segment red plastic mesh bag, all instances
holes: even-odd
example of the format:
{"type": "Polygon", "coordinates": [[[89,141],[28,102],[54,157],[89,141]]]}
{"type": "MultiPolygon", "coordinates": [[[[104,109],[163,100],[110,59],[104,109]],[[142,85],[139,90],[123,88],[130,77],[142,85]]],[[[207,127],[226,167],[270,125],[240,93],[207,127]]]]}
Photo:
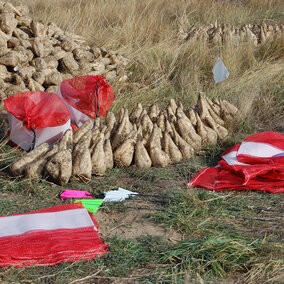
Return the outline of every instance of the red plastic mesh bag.
{"type": "Polygon", "coordinates": [[[66,102],[70,112],[71,116],[72,122],[79,126],[88,119],[94,119],[97,117],[104,117],[112,105],[114,98],[114,94],[112,88],[108,83],[105,77],[98,75],[96,76],[88,75],[65,80],[62,82],[59,89],[57,93],[59,93],[66,102]],[[72,110],[73,108],[83,114],[84,116],[80,116],[77,112],[72,110]],[[87,118],[83,117],[87,116],[87,118]]]}
{"type": "Polygon", "coordinates": [[[8,112],[12,114],[18,119],[22,121],[24,126],[29,130],[32,128],[35,129],[58,126],[65,124],[70,118],[70,115],[67,107],[57,95],[52,93],[46,93],[38,91],[36,92],[25,92],[14,95],[4,100],[4,104],[8,112]]]}
{"type": "Polygon", "coordinates": [[[56,94],[37,91],[33,92],[25,92],[16,94],[4,100],[4,105],[8,112],[8,116],[10,128],[10,140],[24,149],[24,150],[28,150],[39,145],[40,144],[46,142],[52,144],[62,136],[67,129],[71,129],[70,122],[70,114],[67,107],[61,99],[56,94]]]}

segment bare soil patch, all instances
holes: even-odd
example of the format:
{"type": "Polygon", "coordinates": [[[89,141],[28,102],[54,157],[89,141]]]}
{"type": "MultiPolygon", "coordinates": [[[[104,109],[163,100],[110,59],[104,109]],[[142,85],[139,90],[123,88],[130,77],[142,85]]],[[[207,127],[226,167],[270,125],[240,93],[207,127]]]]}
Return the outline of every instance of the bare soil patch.
{"type": "Polygon", "coordinates": [[[145,198],[134,197],[129,200],[124,201],[121,205],[122,205],[121,209],[115,210],[100,210],[94,215],[99,225],[99,229],[104,238],[109,238],[118,237],[126,239],[135,239],[141,237],[161,237],[163,241],[167,241],[175,243],[182,240],[183,236],[173,229],[154,222],[150,217],[157,210],[167,210],[160,204],[164,202],[161,200],[145,200],[145,198]]]}
{"type": "Polygon", "coordinates": [[[144,210],[130,210],[126,212],[118,212],[108,213],[100,211],[95,215],[96,219],[100,225],[100,231],[104,237],[120,237],[128,239],[134,239],[140,237],[145,237],[149,236],[156,237],[160,237],[167,241],[176,242],[182,240],[182,236],[172,229],[157,224],[149,220],[149,215],[150,211],[142,209],[144,210]]]}

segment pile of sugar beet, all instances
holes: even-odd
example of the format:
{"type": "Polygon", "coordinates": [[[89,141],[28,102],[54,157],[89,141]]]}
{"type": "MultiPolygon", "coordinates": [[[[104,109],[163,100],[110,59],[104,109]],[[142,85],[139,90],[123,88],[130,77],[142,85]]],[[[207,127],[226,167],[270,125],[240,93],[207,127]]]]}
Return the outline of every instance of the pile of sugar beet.
{"type": "Polygon", "coordinates": [[[109,81],[116,80],[125,81],[127,77],[125,70],[128,60],[121,55],[111,50],[107,50],[103,47],[89,46],[84,38],[78,35],[63,30],[54,23],[44,24],[34,19],[30,14],[28,6],[22,4],[13,6],[9,1],[0,1],[0,101],[17,93],[27,91],[36,91],[55,92],[63,80],[69,79],[83,75],[104,75],[109,81]]]}
{"type": "Polygon", "coordinates": [[[110,110],[105,118],[98,118],[86,122],[74,133],[70,130],[66,131],[62,138],[50,149],[47,143],[42,144],[13,162],[10,166],[11,173],[16,176],[24,176],[28,178],[45,178],[60,185],[66,185],[69,180],[86,182],[90,181],[92,175],[103,176],[107,170],[115,166],[124,168],[134,164],[137,168],[164,167],[170,164],[177,163],[184,159],[190,159],[202,146],[215,143],[228,135],[228,131],[223,125],[240,114],[238,109],[224,99],[209,99],[204,93],[200,93],[197,104],[194,108],[184,109],[182,103],[176,103],[174,99],[171,99],[165,110],[160,110],[158,105],[154,104],[145,110],[139,102],[129,115],[127,108],[121,108],[118,120],[110,110]]]}
{"type": "Polygon", "coordinates": [[[181,25],[178,34],[181,39],[191,42],[195,42],[197,40],[201,40],[204,44],[215,45],[223,45],[227,46],[232,45],[237,46],[243,43],[247,43],[256,46],[265,42],[274,40],[283,36],[284,32],[284,28],[283,24],[274,23],[272,24],[267,24],[263,22],[260,24],[248,24],[240,26],[237,26],[226,24],[219,25],[216,20],[215,24],[211,24],[206,26],[197,27],[193,25],[186,32],[181,25]]]}

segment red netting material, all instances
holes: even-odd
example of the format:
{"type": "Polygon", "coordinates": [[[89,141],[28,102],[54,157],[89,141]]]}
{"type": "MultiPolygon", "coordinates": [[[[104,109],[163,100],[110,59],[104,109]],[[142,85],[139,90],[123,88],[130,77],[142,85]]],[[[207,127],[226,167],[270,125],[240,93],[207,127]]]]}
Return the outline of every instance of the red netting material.
{"type": "Polygon", "coordinates": [[[19,120],[23,121],[23,124],[28,130],[33,129],[40,129],[48,127],[54,127],[62,125],[66,123],[70,118],[70,114],[67,107],[61,99],[55,94],[51,93],[47,93],[39,91],[30,91],[16,94],[4,100],[4,104],[8,112],[15,116],[19,120]]]}
{"type": "Polygon", "coordinates": [[[105,77],[99,75],[95,76],[90,75],[86,75],[62,81],[60,88],[60,91],[63,97],[71,106],[90,117],[94,119],[99,116],[104,117],[112,105],[114,98],[114,94],[112,88],[108,83],[105,77]]]}
{"type": "MultiPolygon", "coordinates": [[[[89,214],[93,224],[89,226],[78,226],[72,229],[68,224],[68,218],[72,218],[72,211],[78,209],[84,208],[81,202],[73,204],[66,204],[22,214],[11,215],[8,217],[38,214],[45,213],[59,213],[70,212],[69,217],[66,217],[66,224],[67,228],[55,229],[37,229],[28,231],[24,233],[15,235],[11,234],[0,238],[0,267],[9,266],[19,267],[36,266],[42,266],[53,265],[66,262],[88,260],[99,258],[108,253],[107,246],[100,238],[100,233],[94,227],[98,228],[98,225],[92,214],[89,214]]],[[[57,222],[52,217],[49,221],[51,225],[57,222]]],[[[0,216],[0,222],[2,217],[7,216],[0,216]]]]}

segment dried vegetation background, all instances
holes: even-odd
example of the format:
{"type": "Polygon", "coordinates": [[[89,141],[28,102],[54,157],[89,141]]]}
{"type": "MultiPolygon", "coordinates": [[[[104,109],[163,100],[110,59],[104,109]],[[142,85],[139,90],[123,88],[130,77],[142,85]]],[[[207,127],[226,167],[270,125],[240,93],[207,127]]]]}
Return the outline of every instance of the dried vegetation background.
{"type": "Polygon", "coordinates": [[[13,4],[27,4],[36,19],[46,24],[54,22],[64,30],[83,36],[88,40],[88,44],[116,51],[130,59],[128,66],[129,81],[124,83],[119,82],[113,84],[117,98],[113,110],[119,110],[121,106],[132,107],[139,101],[146,106],[156,102],[165,103],[170,97],[180,100],[188,106],[197,102],[197,91],[203,91],[210,97],[221,97],[227,99],[242,109],[244,113],[245,122],[241,131],[246,130],[253,132],[257,130],[274,130],[283,131],[283,75],[284,34],[276,40],[268,41],[256,47],[247,43],[243,43],[237,46],[210,46],[202,44],[198,40],[191,42],[181,40],[179,30],[188,31],[193,25],[197,28],[215,23],[239,26],[250,24],[259,24],[264,23],[274,25],[284,24],[283,12],[284,8],[283,0],[252,0],[220,1],[207,0],[177,1],[173,0],[163,1],[139,0],[141,1],[107,0],[88,1],[80,0],[38,0],[34,1],[28,0],[14,1],[13,4]],[[213,80],[211,70],[218,56],[222,58],[230,72],[230,76],[228,80],[216,86],[213,80]]]}
{"type": "MultiPolygon", "coordinates": [[[[89,184],[71,182],[69,188],[87,190],[93,193],[103,192],[119,186],[151,196],[128,200],[121,204],[104,205],[96,216],[105,240],[110,243],[111,253],[106,257],[95,261],[66,264],[50,267],[18,269],[12,268],[0,268],[0,283],[236,283],[283,283],[283,195],[254,192],[212,192],[205,190],[185,190],[184,184],[202,168],[215,165],[224,150],[248,135],[258,131],[269,130],[284,132],[284,36],[255,45],[244,42],[236,46],[202,44],[200,40],[188,41],[181,37],[181,31],[187,33],[193,25],[198,29],[211,24],[227,24],[239,27],[245,25],[266,23],[274,26],[284,24],[284,2],[279,0],[82,0],[14,0],[10,3],[28,5],[34,18],[45,24],[53,22],[64,30],[85,37],[88,45],[112,50],[129,59],[127,68],[128,80],[112,82],[116,97],[112,110],[117,116],[121,107],[131,109],[140,101],[145,108],[156,102],[162,109],[171,98],[182,102],[186,108],[196,104],[199,91],[203,91],[210,99],[219,98],[228,100],[243,112],[242,122],[229,128],[230,139],[207,148],[191,159],[169,167],[138,170],[135,166],[124,169],[115,168],[106,172],[104,178],[92,178],[89,184]],[[215,86],[211,70],[218,56],[222,58],[230,72],[229,79],[215,86]]],[[[44,181],[37,182],[27,179],[10,179],[3,170],[0,177],[0,215],[20,213],[62,204],[58,197],[64,188],[44,181]]],[[[5,141],[0,144],[0,163],[7,166],[17,155],[14,150],[7,153],[5,141]]]]}

